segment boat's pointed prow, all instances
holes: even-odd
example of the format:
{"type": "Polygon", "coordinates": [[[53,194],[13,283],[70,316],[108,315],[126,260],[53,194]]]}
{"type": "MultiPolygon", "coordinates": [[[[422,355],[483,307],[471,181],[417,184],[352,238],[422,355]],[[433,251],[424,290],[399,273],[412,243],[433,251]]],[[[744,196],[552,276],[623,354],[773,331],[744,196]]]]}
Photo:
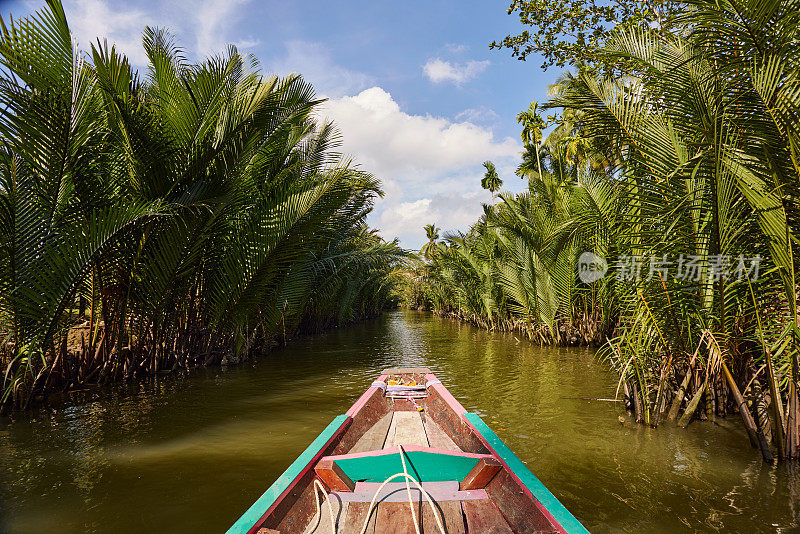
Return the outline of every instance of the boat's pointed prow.
{"type": "Polygon", "coordinates": [[[344,415],[337,417],[230,529],[228,533],[393,533],[398,532],[499,533],[547,532],[584,533],[585,529],[478,416],[467,412],[428,368],[387,368],[344,415]]]}

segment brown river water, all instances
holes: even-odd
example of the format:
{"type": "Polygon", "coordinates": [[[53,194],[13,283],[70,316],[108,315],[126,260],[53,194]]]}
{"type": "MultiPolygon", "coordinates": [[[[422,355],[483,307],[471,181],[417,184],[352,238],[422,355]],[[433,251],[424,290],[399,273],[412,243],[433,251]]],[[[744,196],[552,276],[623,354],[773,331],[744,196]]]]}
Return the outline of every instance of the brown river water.
{"type": "Polygon", "coordinates": [[[411,311],[396,311],[364,324],[298,340],[258,361],[227,369],[202,369],[137,385],[112,387],[75,401],[0,422],[0,531],[18,533],[127,532],[222,532],[252,503],[334,417],[345,412],[384,367],[421,365],[431,369],[467,409],[478,413],[591,532],[800,532],[800,468],[766,466],[750,446],[738,420],[729,417],[725,426],[694,422],[686,431],[667,425],[654,429],[632,425],[620,403],[588,401],[581,398],[614,398],[617,379],[588,349],[538,347],[509,334],[489,333],[458,322],[411,311]]]}

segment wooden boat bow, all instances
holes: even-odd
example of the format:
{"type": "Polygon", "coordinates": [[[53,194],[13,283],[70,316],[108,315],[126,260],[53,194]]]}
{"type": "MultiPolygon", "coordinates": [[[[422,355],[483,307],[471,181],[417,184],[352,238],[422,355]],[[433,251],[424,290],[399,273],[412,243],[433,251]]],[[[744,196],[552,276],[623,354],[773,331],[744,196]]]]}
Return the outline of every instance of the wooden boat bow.
{"type": "Polygon", "coordinates": [[[428,368],[391,368],[384,371],[344,415],[336,417],[274,483],[228,530],[228,534],[330,533],[332,524],[336,533],[358,534],[366,522],[366,533],[439,532],[437,521],[442,520],[448,534],[469,533],[588,532],[579,522],[476,414],[468,413],[428,368]],[[386,483],[376,496],[378,489],[385,480],[404,471],[418,483],[422,490],[403,481],[386,483]],[[320,505],[315,480],[325,488],[330,507],[320,505]],[[439,518],[425,500],[429,497],[435,504],[439,518]],[[415,506],[416,529],[409,507],[415,506]]]}

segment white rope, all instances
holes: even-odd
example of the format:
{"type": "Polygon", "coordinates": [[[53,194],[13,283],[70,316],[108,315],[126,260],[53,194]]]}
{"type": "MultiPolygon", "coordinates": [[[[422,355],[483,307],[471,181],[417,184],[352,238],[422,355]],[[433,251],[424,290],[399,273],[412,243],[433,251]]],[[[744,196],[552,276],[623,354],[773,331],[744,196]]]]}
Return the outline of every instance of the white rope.
{"type": "Polygon", "coordinates": [[[412,498],[407,468],[402,447],[402,445],[398,445],[398,449],[400,456],[403,468],[404,478],[406,486],[412,518],[416,534],[420,534],[419,527],[414,508],[414,504],[412,498]]]}
{"type": "Polygon", "coordinates": [[[328,506],[331,526],[331,533],[336,534],[336,529],[334,516],[329,494],[327,492],[326,488],[322,485],[320,481],[315,478],[314,481],[314,489],[316,509],[315,517],[316,519],[313,523],[313,527],[311,527],[311,523],[305,530],[304,534],[308,534],[314,531],[321,521],[322,515],[322,509],[320,501],[319,489],[325,496],[325,500],[328,506]]]}
{"type": "MultiPolygon", "coordinates": [[[[446,534],[442,519],[430,495],[414,477],[408,473],[402,446],[398,447],[404,472],[395,474],[386,479],[378,488],[373,497],[367,512],[364,524],[359,534],[365,534],[370,520],[370,516],[382,489],[392,480],[402,476],[405,480],[408,498],[415,530],[417,534],[420,534],[419,526],[414,508],[414,502],[411,495],[410,482],[414,483],[431,507],[441,534],[446,534]]],[[[322,519],[322,509],[319,491],[323,494],[329,510],[331,533],[336,534],[336,526],[330,496],[324,486],[315,477],[314,481],[315,506],[316,504],[315,520],[305,529],[304,534],[309,534],[315,531],[322,519]]]]}
{"type": "Polygon", "coordinates": [[[447,534],[437,509],[429,494],[416,479],[407,472],[402,446],[398,446],[403,466],[404,472],[395,474],[386,479],[380,486],[375,493],[368,509],[363,526],[359,534],[365,534],[369,523],[371,513],[376,503],[377,498],[383,488],[392,480],[399,477],[405,477],[409,499],[409,503],[412,509],[412,515],[414,522],[416,532],[419,533],[419,528],[414,511],[412,498],[410,492],[409,481],[413,482],[430,505],[432,510],[441,534],[447,534]]]}

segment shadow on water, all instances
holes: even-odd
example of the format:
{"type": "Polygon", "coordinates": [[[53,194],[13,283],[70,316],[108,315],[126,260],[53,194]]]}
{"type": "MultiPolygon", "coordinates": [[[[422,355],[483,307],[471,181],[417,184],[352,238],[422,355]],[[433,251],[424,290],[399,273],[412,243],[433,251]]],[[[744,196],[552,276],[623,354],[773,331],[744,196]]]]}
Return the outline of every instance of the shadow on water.
{"type": "Polygon", "coordinates": [[[614,398],[617,379],[585,349],[541,348],[507,334],[486,333],[463,323],[400,310],[361,325],[299,340],[261,360],[230,369],[199,369],[185,376],[104,391],[88,400],[24,415],[12,423],[0,423],[0,527],[13,532],[222,532],[265,489],[333,417],[344,412],[382,369],[391,366],[426,366],[435,371],[466,408],[481,415],[537,475],[592,532],[761,531],[797,532],[800,509],[800,475],[785,466],[765,467],[736,421],[722,427],[696,422],[684,431],[666,425],[654,430],[618,422],[625,415],[619,403],[588,401],[581,398],[614,398]]]}

